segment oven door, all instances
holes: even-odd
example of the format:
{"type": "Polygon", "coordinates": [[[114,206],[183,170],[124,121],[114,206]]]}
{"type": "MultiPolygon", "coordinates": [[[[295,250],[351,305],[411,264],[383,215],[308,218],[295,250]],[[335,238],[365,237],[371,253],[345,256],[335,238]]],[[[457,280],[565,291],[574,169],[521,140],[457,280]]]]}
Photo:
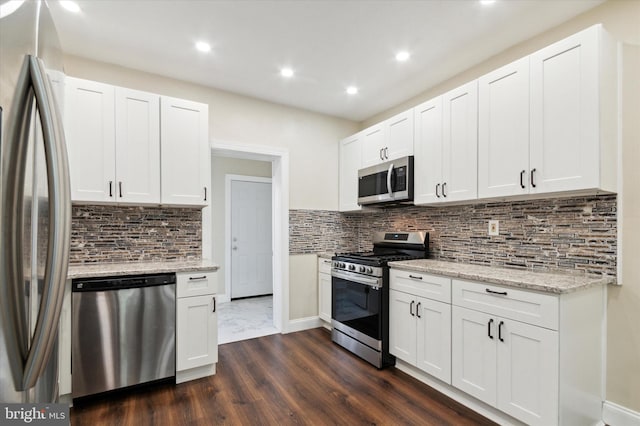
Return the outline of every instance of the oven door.
{"type": "Polygon", "coordinates": [[[382,317],[381,312],[383,297],[379,279],[364,276],[358,277],[347,272],[336,271],[332,273],[332,321],[334,327],[364,343],[379,350],[380,342],[382,338],[382,317]]]}

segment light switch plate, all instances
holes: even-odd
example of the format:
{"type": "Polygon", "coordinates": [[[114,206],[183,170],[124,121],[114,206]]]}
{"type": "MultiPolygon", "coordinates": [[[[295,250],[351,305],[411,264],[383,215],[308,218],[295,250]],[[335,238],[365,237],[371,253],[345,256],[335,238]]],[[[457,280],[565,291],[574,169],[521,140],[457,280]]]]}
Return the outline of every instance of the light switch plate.
{"type": "Polygon", "coordinates": [[[499,234],[499,221],[497,220],[489,220],[488,227],[488,235],[491,236],[498,236],[499,234]]]}

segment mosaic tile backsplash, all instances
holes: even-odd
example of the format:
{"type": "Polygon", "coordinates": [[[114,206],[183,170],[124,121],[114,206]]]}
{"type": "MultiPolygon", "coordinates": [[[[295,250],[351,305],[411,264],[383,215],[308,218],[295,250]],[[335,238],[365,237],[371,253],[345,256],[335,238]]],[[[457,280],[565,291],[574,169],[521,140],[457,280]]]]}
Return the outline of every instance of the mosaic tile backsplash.
{"type": "Polygon", "coordinates": [[[378,210],[371,213],[345,214],[323,211],[295,210],[290,212],[290,254],[362,250],[370,250],[372,231],[383,230],[400,231],[425,230],[430,233],[430,257],[440,260],[537,270],[573,270],[616,276],[617,244],[616,195],[601,195],[587,197],[561,198],[439,207],[412,207],[378,210]],[[487,236],[488,220],[499,220],[500,236],[487,236]]]}
{"type": "Polygon", "coordinates": [[[200,259],[202,251],[202,215],[199,209],[161,207],[72,205],[72,226],[70,264],[105,262],[126,262],[200,259]]]}

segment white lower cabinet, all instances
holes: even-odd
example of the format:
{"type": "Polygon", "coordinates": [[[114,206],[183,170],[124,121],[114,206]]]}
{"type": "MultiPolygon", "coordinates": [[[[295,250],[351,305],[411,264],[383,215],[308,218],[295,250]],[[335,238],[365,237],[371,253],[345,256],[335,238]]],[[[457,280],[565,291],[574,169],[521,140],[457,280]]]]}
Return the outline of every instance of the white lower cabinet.
{"type": "Polygon", "coordinates": [[[319,304],[318,306],[319,318],[329,325],[331,324],[332,295],[331,280],[331,260],[324,258],[318,258],[318,292],[319,290],[318,298],[319,304]]]}
{"type": "Polygon", "coordinates": [[[210,375],[215,372],[215,364],[218,359],[216,296],[216,273],[212,271],[192,273],[177,273],[176,325],[176,382],[179,383],[210,375]]]}
{"type": "Polygon", "coordinates": [[[603,363],[602,351],[606,288],[595,286],[558,294],[449,278],[391,268],[390,273],[389,336],[390,353],[398,359],[397,367],[487,416],[501,424],[554,425],[569,425],[596,424],[602,419],[603,363]]]}
{"type": "Polygon", "coordinates": [[[453,306],[452,311],[452,385],[486,403],[495,407],[528,424],[551,425],[557,422],[558,394],[558,332],[464,308],[453,306]]]}
{"type": "Polygon", "coordinates": [[[389,350],[391,354],[448,384],[451,383],[451,304],[442,301],[430,299],[424,296],[431,295],[439,299],[450,300],[450,292],[446,291],[444,296],[440,290],[443,283],[450,286],[450,279],[423,274],[392,270],[390,274],[389,307],[389,350]]]}

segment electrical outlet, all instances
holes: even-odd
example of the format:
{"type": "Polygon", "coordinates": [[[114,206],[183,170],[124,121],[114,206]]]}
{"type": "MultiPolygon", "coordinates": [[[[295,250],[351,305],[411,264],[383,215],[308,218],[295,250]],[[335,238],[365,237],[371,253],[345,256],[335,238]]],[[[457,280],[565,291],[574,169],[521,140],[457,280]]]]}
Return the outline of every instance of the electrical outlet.
{"type": "Polygon", "coordinates": [[[498,236],[499,234],[499,221],[497,220],[489,220],[488,227],[488,235],[491,236],[498,236]]]}

